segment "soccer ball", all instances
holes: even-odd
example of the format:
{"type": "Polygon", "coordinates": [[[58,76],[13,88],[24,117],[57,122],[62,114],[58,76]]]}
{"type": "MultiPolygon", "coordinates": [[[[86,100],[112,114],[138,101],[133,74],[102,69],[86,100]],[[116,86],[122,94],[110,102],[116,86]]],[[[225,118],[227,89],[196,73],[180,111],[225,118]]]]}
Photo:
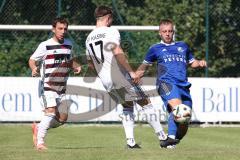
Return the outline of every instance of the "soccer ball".
{"type": "Polygon", "coordinates": [[[183,104],[179,104],[181,105],[176,106],[173,111],[174,119],[176,122],[181,123],[188,123],[190,121],[191,117],[192,109],[188,106],[183,104]]]}

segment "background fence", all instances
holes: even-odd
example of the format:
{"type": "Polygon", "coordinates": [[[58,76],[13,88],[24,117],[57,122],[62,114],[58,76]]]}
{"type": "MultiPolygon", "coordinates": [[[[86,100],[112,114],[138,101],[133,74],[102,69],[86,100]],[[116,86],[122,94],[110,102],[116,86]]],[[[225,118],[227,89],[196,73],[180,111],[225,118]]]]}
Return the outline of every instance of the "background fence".
{"type": "MultiPolygon", "coordinates": [[[[239,46],[240,38],[239,21],[240,1],[236,0],[173,0],[167,1],[161,0],[157,1],[151,0],[137,0],[133,1],[129,0],[41,0],[0,0],[0,24],[50,25],[53,18],[60,15],[66,17],[69,21],[71,25],[95,25],[95,20],[93,15],[95,7],[103,4],[114,8],[114,25],[135,25],[144,26],[146,25],[157,26],[161,18],[172,18],[176,24],[177,33],[176,38],[177,41],[182,40],[187,42],[194,52],[197,58],[204,58],[208,61],[209,67],[204,71],[200,70],[196,71],[189,70],[190,76],[225,77],[238,77],[240,74],[239,69],[240,65],[239,46]]],[[[0,76],[30,76],[30,72],[27,63],[29,57],[41,41],[45,40],[51,35],[51,31],[36,31],[0,30],[0,76]]],[[[122,39],[125,42],[123,46],[128,55],[132,65],[136,67],[142,60],[148,48],[153,44],[159,42],[159,37],[157,31],[121,31],[122,39]]],[[[74,47],[76,55],[84,62],[85,49],[84,44],[88,31],[69,31],[69,36],[74,42],[74,47]]],[[[86,75],[87,69],[84,65],[84,71],[81,76],[86,75]]],[[[149,76],[153,75],[155,71],[150,71],[149,76]]]]}

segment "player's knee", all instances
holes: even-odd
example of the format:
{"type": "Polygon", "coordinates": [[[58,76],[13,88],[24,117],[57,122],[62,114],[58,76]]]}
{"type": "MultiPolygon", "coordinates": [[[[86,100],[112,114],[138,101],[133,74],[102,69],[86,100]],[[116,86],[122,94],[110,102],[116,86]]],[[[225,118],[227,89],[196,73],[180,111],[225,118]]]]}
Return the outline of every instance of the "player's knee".
{"type": "Polygon", "coordinates": [[[69,114],[60,113],[59,116],[58,121],[63,124],[67,121],[68,115],[69,114]]]}

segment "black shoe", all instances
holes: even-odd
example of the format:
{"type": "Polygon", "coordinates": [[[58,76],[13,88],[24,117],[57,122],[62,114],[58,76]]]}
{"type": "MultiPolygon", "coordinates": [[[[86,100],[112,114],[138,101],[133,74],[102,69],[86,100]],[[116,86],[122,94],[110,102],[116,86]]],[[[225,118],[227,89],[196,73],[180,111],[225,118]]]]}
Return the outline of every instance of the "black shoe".
{"type": "Polygon", "coordinates": [[[181,141],[177,139],[173,139],[169,137],[165,140],[161,141],[160,142],[160,147],[163,148],[167,148],[169,146],[175,145],[179,143],[181,141]]]}
{"type": "Polygon", "coordinates": [[[127,148],[130,149],[141,149],[140,145],[136,144],[133,146],[131,146],[127,144],[127,148]]]}

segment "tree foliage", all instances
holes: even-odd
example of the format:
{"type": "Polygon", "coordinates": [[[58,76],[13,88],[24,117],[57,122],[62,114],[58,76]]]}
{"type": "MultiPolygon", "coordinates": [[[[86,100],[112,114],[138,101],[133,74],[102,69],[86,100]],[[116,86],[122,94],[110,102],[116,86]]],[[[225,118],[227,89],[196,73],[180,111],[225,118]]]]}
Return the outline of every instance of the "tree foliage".
{"type": "MultiPolygon", "coordinates": [[[[95,25],[94,10],[98,5],[106,5],[114,8],[114,25],[151,25],[158,26],[161,19],[166,18],[170,18],[175,22],[176,32],[175,39],[178,41],[185,41],[191,48],[196,58],[206,58],[208,61],[208,75],[212,77],[219,77],[240,76],[239,67],[240,67],[239,44],[240,39],[239,22],[240,1],[236,0],[204,0],[171,0],[167,1],[161,0],[91,0],[84,1],[72,0],[51,1],[45,0],[38,0],[34,1],[26,0],[8,0],[5,5],[0,4],[2,8],[0,11],[0,20],[1,24],[51,24],[52,19],[57,15],[61,15],[67,17],[71,25],[95,25]],[[206,44],[206,37],[207,29],[209,32],[209,44],[206,44]],[[208,29],[206,26],[206,17],[209,16],[209,24],[208,29]],[[205,57],[207,45],[209,57],[205,57]],[[206,7],[208,7],[209,13],[206,12],[206,7]]],[[[30,72],[27,63],[28,59],[39,43],[49,37],[49,32],[43,31],[31,31],[27,32],[13,31],[0,31],[0,45],[0,76],[29,76],[30,72]]],[[[141,63],[147,50],[151,45],[160,41],[157,31],[121,31],[123,46],[129,57],[131,63],[135,68],[141,63]]],[[[74,42],[74,46],[77,51],[77,54],[81,59],[85,53],[84,42],[88,32],[78,31],[70,31],[69,36],[74,42]]],[[[204,70],[196,70],[198,71],[189,70],[190,76],[204,76],[204,70]]],[[[153,75],[155,71],[151,70],[148,75],[153,75]]]]}

